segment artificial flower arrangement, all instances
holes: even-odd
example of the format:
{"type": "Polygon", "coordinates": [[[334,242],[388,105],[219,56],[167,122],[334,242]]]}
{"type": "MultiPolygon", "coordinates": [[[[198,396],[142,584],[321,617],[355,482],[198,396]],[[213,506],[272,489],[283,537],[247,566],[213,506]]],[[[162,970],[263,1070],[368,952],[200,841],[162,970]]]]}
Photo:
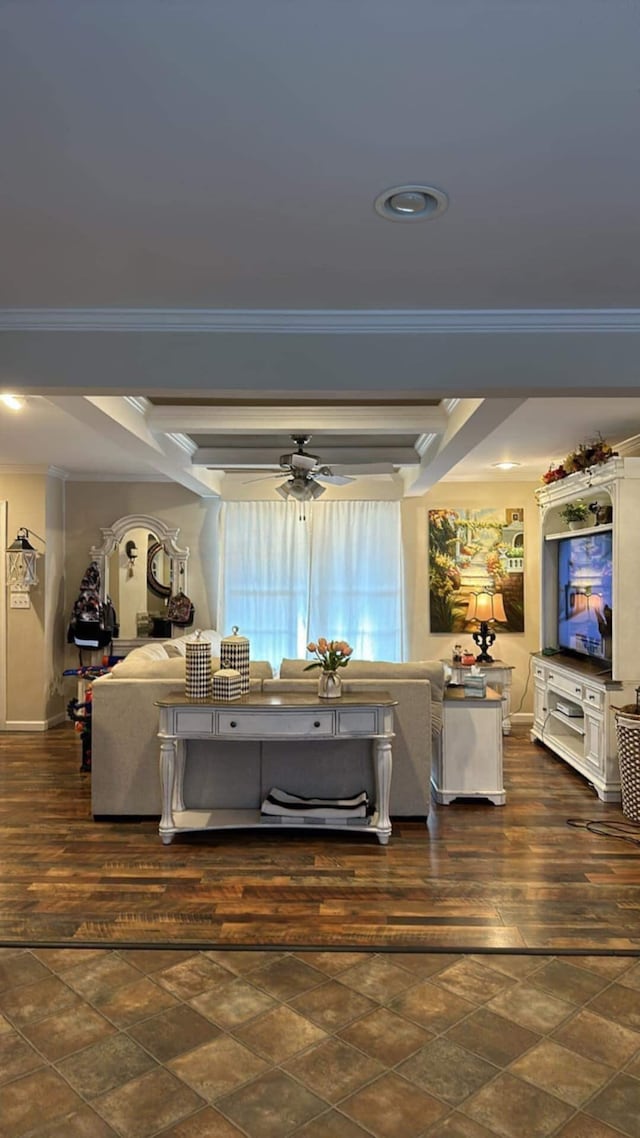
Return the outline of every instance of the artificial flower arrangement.
{"type": "Polygon", "coordinates": [[[319,638],[317,642],[310,642],[307,646],[307,651],[316,653],[317,659],[305,667],[304,671],[319,668],[326,672],[336,672],[339,667],[346,667],[353,652],[352,647],[344,640],[334,640],[328,641],[324,638],[319,638]]]}
{"type": "Polygon", "coordinates": [[[547,484],[560,480],[577,471],[585,470],[591,467],[605,463],[618,455],[607,442],[599,434],[592,439],[582,443],[564,459],[560,465],[555,467],[551,466],[542,476],[542,481],[547,484]]]}

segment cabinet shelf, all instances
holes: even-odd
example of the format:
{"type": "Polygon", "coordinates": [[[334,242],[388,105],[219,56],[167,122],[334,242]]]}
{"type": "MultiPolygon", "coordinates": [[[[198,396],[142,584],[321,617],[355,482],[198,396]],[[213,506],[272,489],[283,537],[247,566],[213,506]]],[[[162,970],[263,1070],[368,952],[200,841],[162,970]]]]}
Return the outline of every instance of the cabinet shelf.
{"type": "Polygon", "coordinates": [[[570,529],[549,533],[544,535],[544,541],[557,541],[567,537],[574,536],[577,534],[584,536],[595,534],[601,534],[605,532],[609,532],[613,530],[613,524],[605,524],[597,526],[583,527],[576,529],[570,529]]]}
{"type": "Polygon", "coordinates": [[[569,716],[562,712],[556,709],[549,710],[549,715],[569,727],[579,735],[584,736],[585,732],[584,721],[584,716],[569,716]]]}

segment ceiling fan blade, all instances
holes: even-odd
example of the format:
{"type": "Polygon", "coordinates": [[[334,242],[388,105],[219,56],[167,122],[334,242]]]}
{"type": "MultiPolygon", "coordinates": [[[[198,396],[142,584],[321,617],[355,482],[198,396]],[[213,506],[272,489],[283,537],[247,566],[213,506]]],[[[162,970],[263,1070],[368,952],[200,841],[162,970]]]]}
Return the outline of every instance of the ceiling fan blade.
{"type": "Polygon", "coordinates": [[[269,479],[278,477],[281,478],[284,476],[282,471],[278,471],[277,473],[275,472],[269,474],[265,474],[258,477],[254,478],[247,479],[242,482],[243,485],[264,481],[269,479]]]}
{"type": "Polygon", "coordinates": [[[313,475],[314,480],[333,485],[345,485],[354,481],[354,477],[341,474],[337,474],[333,472],[327,472],[319,471],[313,475]]]}
{"type": "Polygon", "coordinates": [[[290,462],[289,464],[291,468],[306,471],[311,471],[317,465],[317,457],[300,453],[293,453],[290,457],[290,462]]]}

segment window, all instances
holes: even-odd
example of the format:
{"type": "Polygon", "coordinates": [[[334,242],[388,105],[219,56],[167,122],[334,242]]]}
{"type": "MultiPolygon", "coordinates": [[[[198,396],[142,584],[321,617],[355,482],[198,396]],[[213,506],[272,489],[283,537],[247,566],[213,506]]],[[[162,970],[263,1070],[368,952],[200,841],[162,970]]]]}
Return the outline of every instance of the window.
{"type": "Polygon", "coordinates": [[[297,505],[289,503],[255,502],[223,503],[220,516],[221,542],[219,593],[221,608],[217,627],[229,632],[234,624],[250,639],[253,659],[268,659],[276,667],[283,657],[303,658],[308,641],[322,636],[349,640],[356,658],[401,660],[403,652],[403,577],[400,506],[399,502],[348,501],[312,504],[305,522],[299,521],[297,505]]]}

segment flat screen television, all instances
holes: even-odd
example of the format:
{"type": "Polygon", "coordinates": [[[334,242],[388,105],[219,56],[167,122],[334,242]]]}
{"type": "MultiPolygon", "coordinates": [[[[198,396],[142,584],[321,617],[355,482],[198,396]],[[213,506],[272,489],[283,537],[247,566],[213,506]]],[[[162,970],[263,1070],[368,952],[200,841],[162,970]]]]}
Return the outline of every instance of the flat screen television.
{"type": "Polygon", "coordinates": [[[582,535],[578,533],[558,540],[558,618],[557,631],[558,647],[569,652],[610,663],[612,656],[612,535],[610,530],[599,534],[582,535]]]}

